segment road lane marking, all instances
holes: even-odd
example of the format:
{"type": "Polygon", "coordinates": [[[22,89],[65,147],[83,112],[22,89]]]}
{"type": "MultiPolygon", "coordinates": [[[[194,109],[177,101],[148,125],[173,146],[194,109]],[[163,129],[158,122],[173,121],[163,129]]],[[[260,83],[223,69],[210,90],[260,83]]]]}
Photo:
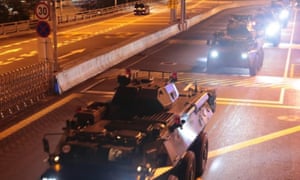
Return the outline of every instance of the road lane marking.
{"type": "Polygon", "coordinates": [[[278,116],[277,119],[283,121],[295,122],[298,121],[300,122],[300,116],[294,115],[285,115],[287,116],[281,115],[283,116],[278,116]]]}
{"type": "Polygon", "coordinates": [[[286,136],[295,133],[300,132],[300,125],[298,126],[297,126],[279,131],[262,136],[238,143],[232,145],[226,146],[222,148],[210,151],[209,150],[208,157],[208,158],[212,158],[218,156],[231,152],[246,148],[251,146],[265,142],[279,138],[283,136],[286,136]]]}
{"type": "MultiPolygon", "coordinates": [[[[244,106],[261,107],[270,108],[274,108],[287,109],[300,110],[300,106],[287,105],[277,104],[264,104],[252,102],[253,103],[241,102],[235,101],[237,102],[229,101],[223,101],[218,98],[217,99],[217,105],[231,105],[244,106]]],[[[222,98],[225,99],[227,98],[222,98]]]]}
{"type": "MultiPolygon", "coordinates": [[[[214,77],[206,76],[208,77],[202,76],[200,76],[196,78],[195,77],[191,78],[192,77],[179,77],[178,83],[179,82],[184,82],[188,83],[196,81],[199,85],[204,87],[207,86],[212,86],[233,87],[244,87],[265,88],[277,88],[290,89],[294,89],[298,90],[299,89],[296,85],[300,83],[300,79],[286,78],[281,77],[263,76],[257,76],[253,78],[247,78],[231,76],[232,77],[220,77],[216,76],[214,77]]],[[[281,91],[280,95],[281,97],[284,95],[281,91]]]]}
{"type": "Polygon", "coordinates": [[[86,48],[81,48],[83,49],[72,50],[72,51],[68,53],[58,57],[58,59],[63,59],[67,57],[71,56],[75,54],[79,54],[85,51],[86,48]]]}
{"type": "Polygon", "coordinates": [[[19,51],[23,49],[21,48],[17,48],[8,50],[5,51],[0,53],[0,57],[2,55],[5,55],[10,53],[14,53],[19,51]]]}
{"type": "Polygon", "coordinates": [[[217,98],[218,101],[236,102],[239,103],[254,103],[269,104],[282,104],[282,102],[278,100],[278,101],[261,100],[243,99],[227,98],[226,98],[217,98]]]}
{"type": "Polygon", "coordinates": [[[32,51],[28,52],[30,53],[21,54],[20,57],[31,57],[36,55],[37,53],[38,55],[38,52],[34,50],[32,51]]]}
{"type": "Polygon", "coordinates": [[[60,100],[46,108],[38,112],[23,120],[16,124],[5,130],[0,133],[0,141],[14,133],[25,127],[29,125],[33,122],[38,120],[42,117],[49,113],[49,112],[53,111],[58,108],[62,106],[67,103],[73,99],[74,99],[81,96],[80,94],[72,94],[60,100]]]}

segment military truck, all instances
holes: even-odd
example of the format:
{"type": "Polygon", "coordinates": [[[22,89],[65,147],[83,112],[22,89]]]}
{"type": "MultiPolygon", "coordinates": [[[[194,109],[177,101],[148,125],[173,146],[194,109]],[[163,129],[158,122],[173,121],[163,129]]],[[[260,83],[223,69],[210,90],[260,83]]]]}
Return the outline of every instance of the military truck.
{"type": "Polygon", "coordinates": [[[48,154],[49,168],[41,175],[41,179],[85,180],[114,179],[141,179],[170,179],[193,180],[204,172],[208,155],[208,139],[205,127],[212,117],[216,109],[216,89],[207,89],[199,87],[197,83],[183,84],[174,81],[178,78],[168,79],[164,78],[138,77],[133,78],[129,76],[121,75],[117,78],[119,84],[112,99],[107,102],[92,102],[86,107],[81,109],[74,115],[74,119],[67,121],[62,133],[49,133],[44,135],[43,140],[44,151],[48,154]],[[61,136],[58,145],[50,152],[50,136],[61,136]]]}

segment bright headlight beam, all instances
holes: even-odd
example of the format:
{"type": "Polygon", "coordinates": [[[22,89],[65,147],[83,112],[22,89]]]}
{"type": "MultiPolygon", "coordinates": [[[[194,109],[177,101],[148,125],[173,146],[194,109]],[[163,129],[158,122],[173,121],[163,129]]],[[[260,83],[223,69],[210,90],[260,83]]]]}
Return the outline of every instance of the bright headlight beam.
{"type": "Polygon", "coordinates": [[[55,156],[53,160],[55,161],[53,162],[57,162],[55,163],[59,162],[60,158],[58,155],[56,156],[55,156]]]}
{"type": "Polygon", "coordinates": [[[283,20],[287,19],[289,15],[289,11],[287,10],[282,10],[279,15],[279,17],[282,21],[283,20]]]}
{"type": "Polygon", "coordinates": [[[219,55],[218,51],[214,50],[213,49],[210,53],[210,56],[213,58],[217,58],[219,55]]]}
{"type": "Polygon", "coordinates": [[[268,25],[266,30],[266,34],[270,36],[274,36],[280,29],[280,24],[278,22],[274,22],[268,25]]]}
{"type": "Polygon", "coordinates": [[[242,60],[243,59],[247,59],[248,57],[248,53],[243,52],[241,55],[242,60]]]}

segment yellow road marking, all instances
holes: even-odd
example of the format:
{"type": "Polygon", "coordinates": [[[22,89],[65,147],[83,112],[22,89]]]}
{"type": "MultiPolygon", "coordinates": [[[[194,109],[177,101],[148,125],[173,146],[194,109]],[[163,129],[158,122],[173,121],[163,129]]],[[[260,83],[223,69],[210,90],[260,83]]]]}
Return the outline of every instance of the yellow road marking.
{"type": "Polygon", "coordinates": [[[294,64],[291,64],[290,77],[290,78],[294,78],[294,64]]]}
{"type": "Polygon", "coordinates": [[[297,126],[279,131],[256,138],[239,143],[221,148],[216,150],[210,151],[208,154],[208,158],[212,158],[218,156],[234,151],[235,151],[251,146],[262,143],[268,141],[284,136],[299,132],[300,132],[300,125],[298,126],[297,126]]]}
{"type": "Polygon", "coordinates": [[[240,99],[224,98],[217,98],[218,101],[224,101],[233,102],[237,102],[238,104],[243,103],[256,103],[269,104],[267,103],[272,104],[281,104],[281,102],[280,101],[276,101],[262,100],[258,100],[244,99],[240,99]]]}
{"type": "Polygon", "coordinates": [[[18,48],[14,49],[11,49],[0,53],[0,55],[3,55],[16,52],[20,51],[22,48],[18,48]]]}
{"type": "Polygon", "coordinates": [[[218,97],[217,99],[217,105],[229,105],[246,106],[259,107],[272,108],[289,109],[300,110],[300,106],[294,106],[278,104],[265,104],[255,103],[239,102],[226,101],[222,101],[218,100],[218,97]]]}
{"type": "Polygon", "coordinates": [[[80,94],[72,94],[53,104],[47,108],[44,109],[23,120],[21,121],[17,124],[5,130],[0,133],[0,141],[5,138],[9,136],[14,133],[30,124],[35,121],[44,116],[50,112],[56,109],[70,101],[75,98],[81,96],[80,94]]]}

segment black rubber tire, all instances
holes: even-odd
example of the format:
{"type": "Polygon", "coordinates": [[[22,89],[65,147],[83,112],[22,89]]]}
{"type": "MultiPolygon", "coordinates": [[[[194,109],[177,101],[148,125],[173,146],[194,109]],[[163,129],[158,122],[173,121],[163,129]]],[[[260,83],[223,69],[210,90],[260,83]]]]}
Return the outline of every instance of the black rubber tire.
{"type": "Polygon", "coordinates": [[[278,47],[278,46],[280,43],[281,38],[279,34],[277,38],[276,36],[276,39],[273,40],[273,47],[278,47]]]}
{"type": "Polygon", "coordinates": [[[215,68],[215,65],[212,64],[208,58],[207,61],[207,65],[206,72],[209,73],[213,72],[215,68]]]}
{"type": "Polygon", "coordinates": [[[206,132],[202,132],[198,137],[194,145],[194,151],[196,159],[196,177],[200,177],[203,173],[205,170],[207,162],[208,154],[208,139],[207,134],[206,132]]]}
{"type": "Polygon", "coordinates": [[[249,71],[250,76],[255,76],[256,74],[257,68],[255,67],[251,67],[250,66],[249,71]]]}
{"type": "Polygon", "coordinates": [[[196,162],[195,155],[193,151],[187,151],[184,158],[183,159],[179,169],[178,175],[178,179],[181,180],[195,180],[196,178],[196,162]]]}
{"type": "Polygon", "coordinates": [[[264,59],[264,52],[263,48],[260,48],[259,53],[260,54],[259,57],[259,69],[261,69],[263,65],[264,59]]]}

